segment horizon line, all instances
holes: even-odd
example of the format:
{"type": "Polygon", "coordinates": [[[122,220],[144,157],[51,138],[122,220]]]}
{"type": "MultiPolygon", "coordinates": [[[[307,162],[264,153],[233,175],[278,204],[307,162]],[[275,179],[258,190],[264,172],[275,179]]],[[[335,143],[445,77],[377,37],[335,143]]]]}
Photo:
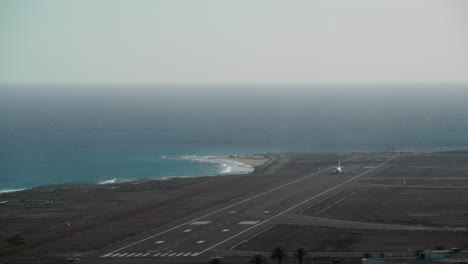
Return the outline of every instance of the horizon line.
{"type": "Polygon", "coordinates": [[[468,84],[468,81],[432,81],[434,82],[426,81],[410,81],[408,82],[394,81],[374,82],[368,81],[354,81],[350,82],[0,82],[0,85],[304,85],[325,84],[336,85],[359,84],[429,84],[468,84]]]}

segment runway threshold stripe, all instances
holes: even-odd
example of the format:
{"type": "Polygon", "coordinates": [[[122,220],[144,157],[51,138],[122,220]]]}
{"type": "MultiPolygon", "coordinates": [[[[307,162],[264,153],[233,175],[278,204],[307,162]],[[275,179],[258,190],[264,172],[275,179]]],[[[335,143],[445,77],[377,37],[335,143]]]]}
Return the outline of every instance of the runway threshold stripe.
{"type": "Polygon", "coordinates": [[[161,253],[157,253],[152,256],[156,257],[158,256],[161,255],[161,253]]]}
{"type": "Polygon", "coordinates": [[[184,254],[185,253],[180,253],[175,256],[180,256],[184,254]]]}
{"type": "Polygon", "coordinates": [[[143,254],[142,257],[148,256],[150,253],[145,253],[147,254],[143,254]]]}
{"type": "Polygon", "coordinates": [[[171,253],[171,254],[167,256],[171,257],[177,254],[178,253],[171,253]]]}
{"type": "Polygon", "coordinates": [[[188,253],[187,253],[183,255],[184,257],[187,256],[191,255],[193,253],[190,252],[188,253]]]}
{"type": "Polygon", "coordinates": [[[119,256],[119,257],[123,257],[127,255],[129,253],[124,253],[119,256]]]}

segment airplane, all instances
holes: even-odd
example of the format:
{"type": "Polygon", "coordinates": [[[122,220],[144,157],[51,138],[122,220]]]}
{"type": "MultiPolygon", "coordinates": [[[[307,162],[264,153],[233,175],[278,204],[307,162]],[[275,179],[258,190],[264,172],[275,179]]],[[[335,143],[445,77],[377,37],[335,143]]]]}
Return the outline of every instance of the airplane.
{"type": "Polygon", "coordinates": [[[340,159],[339,162],[338,167],[334,168],[333,167],[332,174],[336,175],[337,174],[339,174],[346,173],[344,169],[342,168],[340,164],[340,159]]]}

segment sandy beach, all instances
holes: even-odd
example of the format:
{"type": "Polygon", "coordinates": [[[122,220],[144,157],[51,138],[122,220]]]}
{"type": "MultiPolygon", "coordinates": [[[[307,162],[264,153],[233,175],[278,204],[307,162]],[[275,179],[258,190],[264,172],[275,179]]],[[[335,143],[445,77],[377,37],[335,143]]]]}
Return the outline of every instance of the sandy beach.
{"type": "Polygon", "coordinates": [[[271,160],[270,159],[269,157],[265,155],[256,154],[254,155],[238,155],[222,156],[218,156],[216,157],[217,159],[232,160],[255,167],[263,166],[264,165],[271,160]]]}

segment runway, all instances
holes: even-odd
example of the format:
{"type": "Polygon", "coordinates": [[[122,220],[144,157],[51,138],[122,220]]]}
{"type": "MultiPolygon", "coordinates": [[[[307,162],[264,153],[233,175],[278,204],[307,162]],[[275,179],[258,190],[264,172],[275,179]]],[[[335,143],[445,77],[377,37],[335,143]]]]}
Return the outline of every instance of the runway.
{"type": "MultiPolygon", "coordinates": [[[[363,177],[371,175],[391,165],[400,158],[401,154],[394,154],[374,153],[354,155],[342,161],[342,166],[347,169],[347,174],[331,175],[331,167],[308,174],[300,175],[244,197],[240,197],[229,202],[214,207],[209,210],[175,222],[148,233],[120,243],[100,252],[96,257],[107,259],[159,258],[191,258],[199,256],[209,257],[217,255],[211,250],[216,249],[227,249],[260,232],[265,231],[273,223],[280,223],[285,219],[284,215],[291,215],[298,214],[315,203],[335,193],[340,192],[342,188],[353,183],[363,177]]],[[[308,221],[307,217],[296,221],[308,221]]]]}

